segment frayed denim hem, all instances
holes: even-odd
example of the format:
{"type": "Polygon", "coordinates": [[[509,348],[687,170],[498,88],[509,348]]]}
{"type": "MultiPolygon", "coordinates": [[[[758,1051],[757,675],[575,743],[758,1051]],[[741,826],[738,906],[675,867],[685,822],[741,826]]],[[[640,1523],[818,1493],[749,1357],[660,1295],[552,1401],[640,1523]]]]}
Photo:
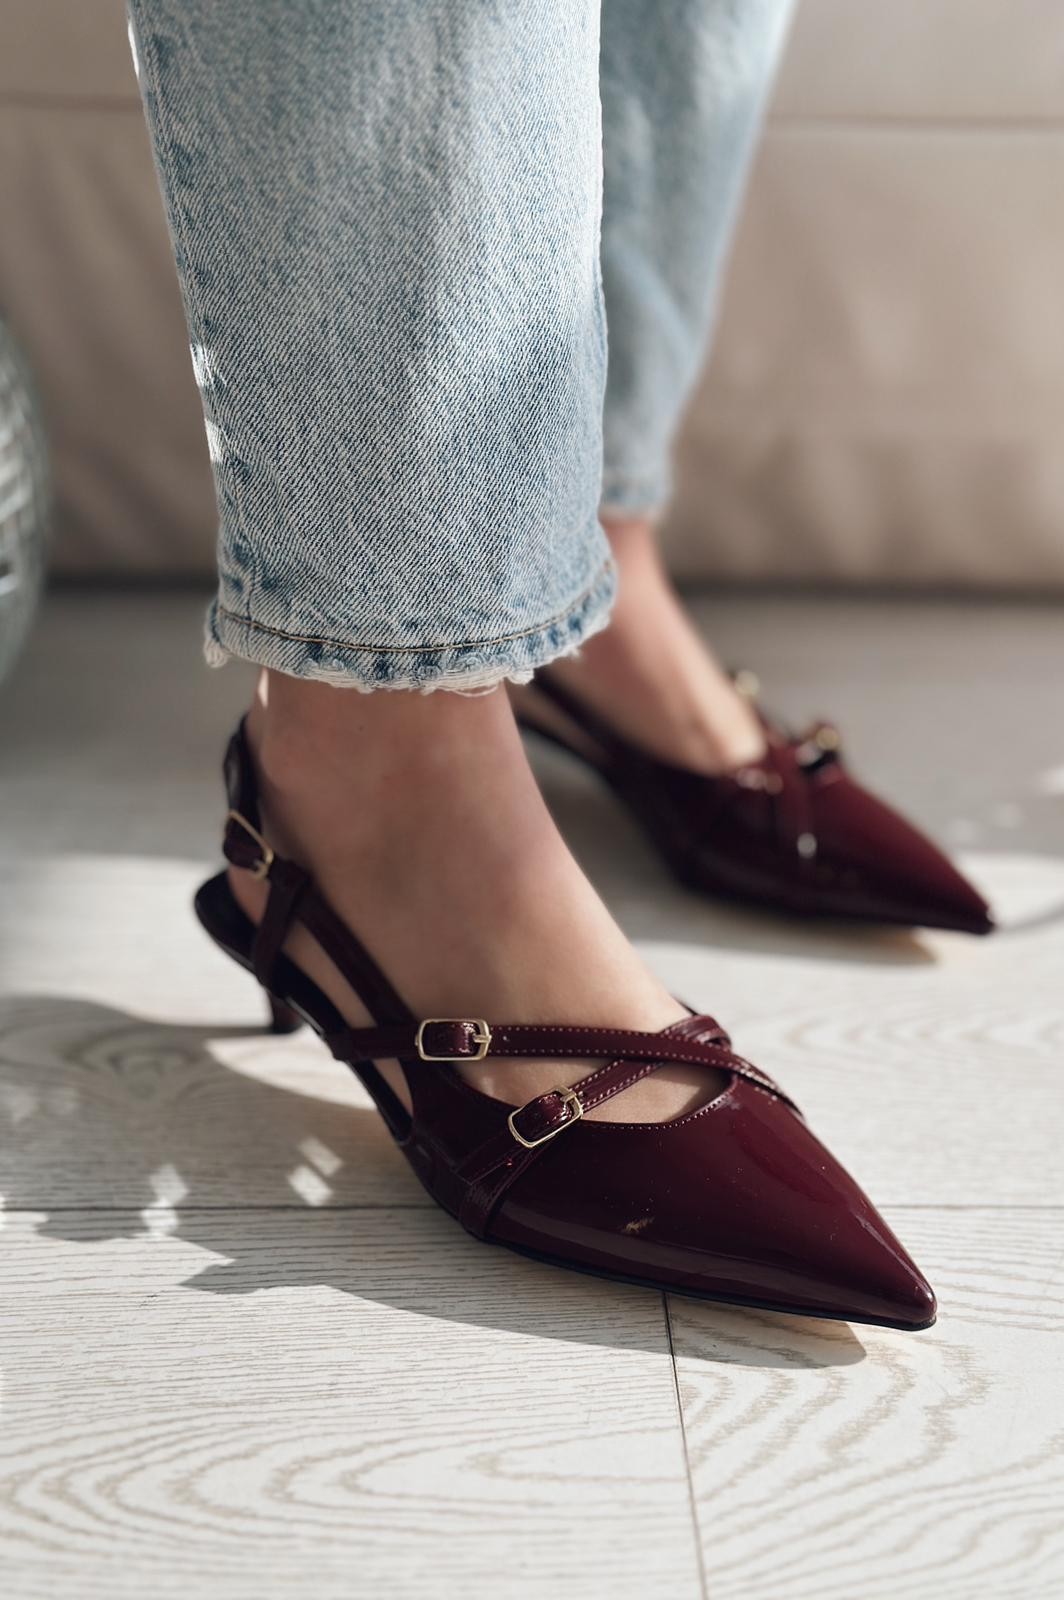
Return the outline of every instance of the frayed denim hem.
{"type": "Polygon", "coordinates": [[[671,497],[671,474],[665,473],[639,478],[629,474],[613,473],[607,470],[603,477],[599,505],[599,517],[622,519],[660,519],[671,497]]]}
{"type": "Polygon", "coordinates": [[[525,631],[496,638],[451,643],[390,646],[351,643],[281,628],[233,613],[216,597],[207,614],[205,656],[210,666],[221,666],[234,657],[297,677],[370,693],[380,690],[446,691],[470,694],[487,692],[504,682],[527,683],[538,668],[558,658],[575,654],[585,640],[607,625],[616,587],[616,573],[611,560],[602,567],[592,584],[563,612],[525,631]]]}

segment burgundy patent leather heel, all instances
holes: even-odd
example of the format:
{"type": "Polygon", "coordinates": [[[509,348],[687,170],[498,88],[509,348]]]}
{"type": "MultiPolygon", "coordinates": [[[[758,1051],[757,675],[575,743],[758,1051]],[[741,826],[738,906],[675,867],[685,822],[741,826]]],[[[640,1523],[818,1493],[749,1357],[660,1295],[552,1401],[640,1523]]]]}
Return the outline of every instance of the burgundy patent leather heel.
{"type": "MultiPolygon", "coordinates": [[[[623,802],[680,881],[701,893],[808,917],[831,917],[986,934],[994,927],[987,903],[935,845],[890,807],[855,782],[843,764],[839,734],[832,724],[819,722],[797,737],[786,733],[759,711],[766,738],[765,756],[732,772],[710,776],[660,760],[612,728],[545,669],[517,699],[515,710],[520,724],[591,766],[623,802]]],[[[756,683],[748,673],[736,679],[756,683]]]]}
{"type": "Polygon", "coordinates": [[[292,1008],[267,992],[267,997],[270,1014],[270,1032],[279,1035],[287,1035],[299,1030],[302,1026],[302,1020],[292,1008]]]}
{"type": "Polygon", "coordinates": [[[254,768],[242,725],[230,742],[225,766],[229,802],[223,845],[226,861],[266,882],[269,893],[261,923],[253,924],[234,897],[225,871],[205,883],[196,895],[196,914],[215,943],[261,981],[280,1020],[306,1019],[336,1057],[359,1076],[426,1191],[475,1237],[557,1265],[666,1291],[757,1308],[918,1329],[934,1322],[936,1301],[929,1286],[864,1194],[812,1133],[795,1105],[772,1079],[732,1050],[728,1036],[712,1018],[693,1014],[659,1032],[570,1024],[506,1022],[493,1017],[417,1017],[302,867],[277,855],[262,833],[254,768]],[[590,1120],[586,1114],[672,1061],[704,1066],[726,1075],[726,1086],[694,1110],[662,1124],[590,1120]],[[596,1061],[593,1071],[517,1106],[494,1098],[470,1085],[456,1067],[488,1058],[596,1061]],[[369,1010],[373,1025],[354,1027],[284,950],[287,935],[296,926],[312,936],[369,1010]],[[375,1064],[398,1059],[413,1108],[408,1112],[375,1064]]]}

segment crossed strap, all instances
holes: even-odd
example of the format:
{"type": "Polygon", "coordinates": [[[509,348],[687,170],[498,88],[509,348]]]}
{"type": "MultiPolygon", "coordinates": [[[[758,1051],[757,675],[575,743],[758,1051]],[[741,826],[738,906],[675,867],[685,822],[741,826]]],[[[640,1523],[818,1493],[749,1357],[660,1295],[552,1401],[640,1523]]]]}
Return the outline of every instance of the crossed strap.
{"type": "Polygon", "coordinates": [[[695,1064],[725,1070],[798,1110],[772,1079],[731,1050],[728,1035],[712,1017],[692,1014],[660,1032],[560,1024],[490,1024],[484,1019],[427,1019],[417,1024],[367,1028],[344,1027],[325,1038],[335,1057],[348,1062],[393,1058],[408,1061],[459,1063],[497,1057],[607,1058],[604,1064],[574,1084],[551,1089],[509,1113],[504,1126],[488,1138],[459,1165],[456,1175],[462,1191],[458,1218],[470,1232],[485,1238],[495,1209],[511,1185],[537,1159],[544,1147],[588,1112],[669,1063],[695,1064]]]}
{"type": "Polygon", "coordinates": [[[348,1062],[387,1059],[444,1063],[478,1062],[488,1058],[619,1058],[624,1065],[639,1065],[651,1070],[671,1062],[723,1068],[782,1098],[786,1098],[773,1079],[731,1051],[729,1036],[712,1017],[693,1015],[670,1028],[656,1032],[596,1026],[553,1024],[489,1023],[483,1018],[433,1018],[414,1023],[365,1028],[343,1027],[324,1039],[335,1057],[348,1062]]]}

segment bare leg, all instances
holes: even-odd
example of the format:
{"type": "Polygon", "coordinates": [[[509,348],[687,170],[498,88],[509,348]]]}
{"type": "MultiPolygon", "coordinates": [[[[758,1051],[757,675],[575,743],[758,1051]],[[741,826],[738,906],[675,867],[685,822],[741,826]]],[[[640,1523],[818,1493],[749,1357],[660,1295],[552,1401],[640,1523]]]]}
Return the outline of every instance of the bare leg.
{"type": "Polygon", "coordinates": [[[579,666],[557,669],[607,720],[659,755],[699,771],[720,772],[757,758],[762,748],[757,720],[689,625],[654,548],[652,519],[668,501],[671,476],[669,458],[675,428],[710,341],[724,268],[753,152],[793,7],[790,0],[677,0],[666,6],[651,0],[603,0],[600,77],[603,119],[604,190],[601,255],[609,335],[609,360],[604,412],[604,518],[620,571],[620,598],[608,636],[589,641],[579,666]]]}
{"type": "Polygon", "coordinates": [[[662,563],[652,522],[646,519],[611,520],[605,523],[619,571],[618,596],[609,628],[586,643],[578,659],[554,663],[551,671],[612,725],[658,756],[702,772],[720,772],[757,759],[765,747],[761,728],[747,699],[742,696],[693,627],[662,563]]]}

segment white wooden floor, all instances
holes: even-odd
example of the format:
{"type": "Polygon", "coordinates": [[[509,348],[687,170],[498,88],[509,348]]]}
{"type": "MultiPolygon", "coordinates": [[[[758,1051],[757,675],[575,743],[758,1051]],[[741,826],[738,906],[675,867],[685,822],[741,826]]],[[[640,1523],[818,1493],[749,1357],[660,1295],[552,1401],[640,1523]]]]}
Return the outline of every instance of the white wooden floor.
{"type": "Polygon", "coordinates": [[[941,1322],[917,1336],[711,1308],[567,1275],[477,1245],[424,1199],[353,1082],[309,1040],[262,1037],[253,989],[203,940],[188,910],[189,893],[214,856],[220,809],[216,762],[246,680],[198,666],[199,598],[93,594],[53,598],[18,678],[0,693],[0,1587],[6,1600],[230,1600],[561,1596],[643,1600],[1005,1600],[1064,1596],[1064,747],[1060,615],[1046,608],[731,599],[701,608],[730,660],[756,665],[783,711],[835,714],[859,768],[959,849],[1006,923],[994,939],[821,929],[707,906],[671,886],[613,804],[558,756],[542,760],[543,779],[561,820],[627,926],[678,991],[731,1023],[741,1049],[779,1075],[877,1200],[940,1291],[941,1322]]]}

